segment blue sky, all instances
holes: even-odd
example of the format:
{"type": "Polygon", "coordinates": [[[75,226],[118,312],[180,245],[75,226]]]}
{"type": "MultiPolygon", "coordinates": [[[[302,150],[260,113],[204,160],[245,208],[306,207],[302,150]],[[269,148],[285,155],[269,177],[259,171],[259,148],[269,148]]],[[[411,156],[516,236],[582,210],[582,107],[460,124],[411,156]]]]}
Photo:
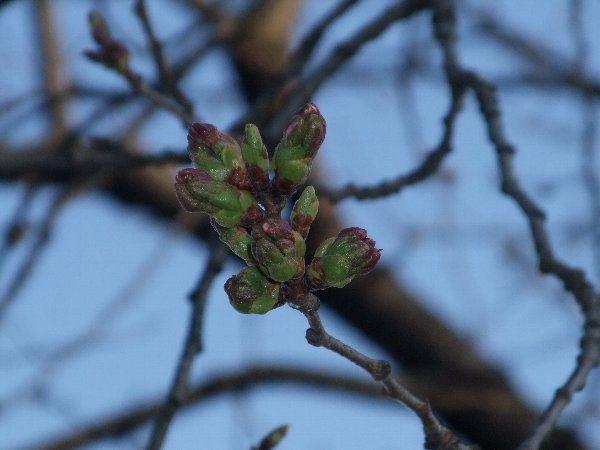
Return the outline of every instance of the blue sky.
{"type": "MultiPolygon", "coordinates": [[[[40,352],[61,344],[96,323],[103,308],[120,298],[140,271],[143,281],[115,320],[105,321],[98,346],[44,374],[53,406],[21,401],[0,412],[0,448],[12,448],[60,433],[166,391],[185,332],[189,310],[186,297],[200,273],[206,256],[202,246],[136,210],[118,204],[95,192],[80,195],[63,209],[41,261],[0,329],[0,404],[14,389],[40,377],[40,352]]],[[[499,192],[495,156],[488,143],[473,98],[469,98],[458,123],[453,153],[444,165],[445,179],[436,178],[388,198],[370,202],[344,201],[337,208],[346,225],[365,227],[383,250],[382,263],[426,302],[428,307],[476,346],[484,357],[500,367],[527,401],[542,408],[572,368],[577,351],[581,318],[574,304],[554,279],[536,275],[535,260],[523,216],[499,192]]],[[[416,36],[430,43],[429,16],[422,15],[393,27],[367,47],[317,93],[314,100],[328,121],[328,136],[317,158],[331,185],[368,184],[406,172],[420,161],[422,153],[437,141],[448,97],[438,78],[418,77],[412,81],[414,110],[393,75],[405,47],[416,36]]],[[[292,427],[280,449],[419,449],[423,438],[418,421],[401,406],[359,400],[305,389],[276,387],[258,389],[247,394],[223,396],[181,414],[171,428],[165,448],[174,450],[202,448],[227,449],[248,448],[270,429],[287,422],[292,427]]],[[[525,187],[549,214],[548,226],[558,255],[595,275],[591,234],[584,226],[589,219],[589,203],[582,181],[580,99],[571,93],[499,89],[507,134],[518,150],[515,168],[525,187]]],[[[206,348],[194,366],[193,380],[259,363],[295,364],[363,376],[353,365],[304,342],[305,319],[287,307],[260,317],[239,315],[229,306],[221,285],[238,268],[229,263],[211,289],[204,332],[206,348]]],[[[144,39],[130,7],[120,2],[52,1],[71,80],[125,91],[123,80],[82,58],[81,51],[91,47],[85,14],[100,2],[115,33],[132,45],[134,66],[150,75],[152,66],[143,50],[144,39]]],[[[0,103],[40,86],[30,2],[16,1],[0,12],[0,103]]],[[[244,111],[224,55],[216,50],[182,84],[196,104],[198,117],[225,129],[244,111]]],[[[515,27],[544,42],[570,60],[573,54],[568,19],[568,2],[549,0],[542,9],[537,1],[484,2],[515,27]]],[[[466,19],[461,20],[461,61],[492,79],[520,71],[519,61],[487,40],[477,38],[466,19]]],[[[143,128],[139,138],[150,151],[185,146],[185,130],[167,113],[158,113],[143,128]]],[[[366,0],[335,25],[319,49],[317,59],[326,56],[335,44],[392,2],[366,0]]],[[[16,145],[34,141],[46,125],[37,115],[15,112],[0,119],[0,139],[16,145]]],[[[170,2],[150,0],[150,17],[160,19],[159,36],[165,39],[187,24],[189,18],[170,2]]],[[[322,315],[330,332],[372,356],[387,356],[326,310],[322,315]]],[[[600,446],[598,420],[578,416],[585,404],[578,397],[563,418],[565,424],[576,422],[592,446],[600,446]]],[[[592,31],[600,18],[600,3],[585,1],[585,24],[591,46],[590,72],[600,71],[600,53],[592,31]]],[[[24,187],[0,183],[0,227],[4,227],[24,187]]],[[[331,4],[327,2],[305,1],[294,43],[331,4]]],[[[138,110],[136,106],[102,120],[93,130],[92,135],[110,134],[138,110]]],[[[0,275],[0,293],[26,252],[26,244],[11,253],[0,275]]],[[[69,104],[69,123],[79,123],[95,105],[84,101],[69,104]]],[[[56,187],[49,186],[37,198],[32,213],[34,223],[41,218],[56,187]]],[[[132,448],[144,441],[146,428],[129,440],[99,444],[93,449],[132,448]]],[[[594,373],[587,395],[600,396],[600,377],[594,373]]],[[[439,51],[429,45],[423,56],[438,64],[439,51]]]]}

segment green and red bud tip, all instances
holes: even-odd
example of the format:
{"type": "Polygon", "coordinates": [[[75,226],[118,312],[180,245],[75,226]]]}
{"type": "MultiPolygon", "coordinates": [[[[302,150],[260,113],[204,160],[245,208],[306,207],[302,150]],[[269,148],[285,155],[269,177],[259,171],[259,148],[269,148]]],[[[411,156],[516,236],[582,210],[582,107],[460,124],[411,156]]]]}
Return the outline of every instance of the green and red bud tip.
{"type": "Polygon", "coordinates": [[[337,237],[328,239],[319,246],[311,263],[307,269],[308,279],[313,289],[317,290],[329,287],[342,287],[348,284],[354,277],[367,274],[376,266],[381,254],[381,250],[375,248],[375,242],[368,238],[365,230],[356,227],[352,227],[341,230],[337,237]]]}
{"type": "Polygon", "coordinates": [[[263,314],[283,304],[280,293],[280,285],[269,280],[265,276],[256,266],[250,266],[241,270],[239,274],[228,279],[224,286],[225,290],[228,295],[231,304],[238,312],[245,313],[263,314]]]}

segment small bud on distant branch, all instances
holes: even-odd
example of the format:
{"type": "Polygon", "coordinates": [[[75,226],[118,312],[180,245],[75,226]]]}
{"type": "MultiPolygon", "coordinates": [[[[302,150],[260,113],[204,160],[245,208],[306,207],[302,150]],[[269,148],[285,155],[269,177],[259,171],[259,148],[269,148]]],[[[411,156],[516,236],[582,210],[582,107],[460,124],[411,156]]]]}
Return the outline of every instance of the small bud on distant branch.
{"type": "Polygon", "coordinates": [[[97,50],[84,52],[87,57],[92,60],[100,63],[111,69],[118,71],[120,73],[125,73],[128,69],[129,53],[126,47],[120,42],[114,39],[111,35],[107,25],[100,13],[94,11],[89,14],[89,21],[93,38],[99,47],[97,50]]]}
{"type": "Polygon", "coordinates": [[[252,450],[271,450],[275,448],[282,440],[286,436],[288,428],[288,425],[283,425],[273,430],[265,437],[261,441],[258,447],[253,447],[252,450]]]}

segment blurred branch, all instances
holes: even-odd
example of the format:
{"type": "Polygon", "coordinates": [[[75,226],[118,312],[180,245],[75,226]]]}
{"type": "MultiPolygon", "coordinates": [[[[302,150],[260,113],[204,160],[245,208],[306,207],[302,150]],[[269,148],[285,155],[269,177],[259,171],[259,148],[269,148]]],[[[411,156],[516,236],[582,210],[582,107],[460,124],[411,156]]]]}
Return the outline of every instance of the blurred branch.
{"type": "MultiPolygon", "coordinates": [[[[389,271],[379,270],[363,281],[357,282],[354,291],[342,290],[325,294],[324,299],[339,315],[350,321],[374,342],[392,354],[405,370],[412,389],[424,398],[430,398],[434,407],[457,429],[488,448],[507,448],[519,437],[532,418],[532,412],[514,392],[503,376],[477,354],[469,343],[443,324],[420,305],[420,299],[406,292],[393,278],[389,271]],[[447,399],[447,392],[462,392],[471,400],[460,403],[471,405],[478,402],[480,393],[488,389],[494,407],[489,411],[458,408],[447,399]],[[437,406],[438,396],[446,393],[442,404],[437,406]],[[369,303],[363,302],[368,295],[369,303]],[[504,432],[496,433],[500,428],[504,432]]],[[[145,206],[158,217],[170,220],[180,212],[172,193],[172,175],[165,171],[138,170],[127,173],[120,173],[103,186],[104,190],[121,201],[145,206]]],[[[188,225],[186,229],[200,239],[206,239],[207,221],[199,219],[188,225]]],[[[17,152],[8,154],[0,151],[0,178],[3,171],[14,179],[20,177],[18,172],[7,171],[4,166],[5,161],[10,165],[17,152]]],[[[571,433],[564,433],[568,438],[557,443],[556,448],[581,448],[571,433]]],[[[63,177],[62,181],[73,179],[73,173],[67,173],[58,164],[52,167],[53,172],[63,177]]],[[[323,220],[334,226],[336,219],[333,212],[319,214],[323,220]]],[[[298,105],[289,105],[281,110],[280,120],[288,115],[290,109],[298,105]]],[[[319,238],[328,237],[327,224],[322,223],[319,238]]],[[[209,47],[204,42],[202,51],[209,47]]],[[[352,54],[343,57],[348,60],[352,54]]],[[[413,6],[417,2],[407,2],[413,6]]]]}
{"type": "Polygon", "coordinates": [[[512,53],[520,57],[535,70],[519,78],[518,81],[536,85],[563,86],[574,88],[589,96],[600,97],[600,81],[590,77],[584,76],[573,67],[570,61],[566,61],[564,57],[543,44],[531,36],[527,36],[513,27],[509,27],[500,21],[496,15],[473,7],[472,12],[476,19],[476,25],[483,35],[489,37],[512,53]]]}
{"type": "Polygon", "coordinates": [[[151,86],[145,83],[140,75],[130,70],[128,70],[122,74],[125,79],[129,84],[132,90],[138,93],[147,99],[156,106],[169,112],[181,120],[184,126],[187,127],[195,120],[193,116],[167,99],[158,91],[151,86]]]}
{"type": "Polygon", "coordinates": [[[8,5],[14,1],[16,0],[0,0],[0,8],[1,8],[8,5]]]}
{"type": "Polygon", "coordinates": [[[426,0],[406,0],[392,6],[384,11],[377,17],[362,27],[351,37],[348,40],[337,45],[327,58],[307,77],[301,82],[293,97],[295,101],[292,103],[302,104],[306,99],[310,98],[323,82],[329,78],[343,65],[350,59],[357,54],[362,47],[385,32],[390,26],[399,21],[409,18],[415,13],[421,11],[430,6],[430,2],[426,0]]]}
{"type": "MultiPolygon", "coordinates": [[[[372,399],[385,399],[380,390],[374,383],[330,373],[326,373],[305,369],[271,366],[257,366],[235,371],[230,374],[223,374],[191,387],[184,395],[181,400],[181,408],[189,408],[222,394],[234,392],[241,393],[268,384],[279,384],[288,386],[292,383],[302,386],[330,390],[334,392],[342,392],[372,399]]],[[[64,436],[51,441],[31,446],[29,450],[68,450],[78,448],[105,439],[121,437],[152,420],[157,416],[163,405],[163,401],[147,401],[143,406],[131,408],[128,412],[103,420],[95,421],[94,425],[80,430],[73,434],[64,436]]]]}
{"type": "Polygon", "coordinates": [[[185,96],[179,87],[177,81],[174,77],[171,69],[166,62],[161,44],[158,40],[151,25],[147,12],[146,4],[144,0],[137,0],[135,6],[135,11],[139,18],[148,40],[159,77],[159,82],[165,92],[169,93],[177,103],[179,103],[183,109],[188,115],[193,116],[193,105],[185,96]]]}
{"type": "Polygon", "coordinates": [[[198,10],[206,19],[208,21],[214,24],[217,24],[225,19],[226,15],[225,12],[216,5],[217,2],[209,3],[203,0],[186,0],[186,2],[198,10]]]}
{"type": "Polygon", "coordinates": [[[444,118],[444,126],[442,136],[437,146],[427,154],[419,166],[408,173],[391,180],[381,182],[371,186],[357,186],[352,182],[344,187],[337,189],[330,189],[317,184],[318,194],[324,196],[334,203],[350,198],[354,198],[359,200],[380,198],[399,193],[406,187],[423,181],[436,173],[444,159],[451,152],[451,143],[455,121],[461,109],[465,91],[463,87],[452,88],[450,107],[444,118]]]}
{"type": "MultiPolygon", "coordinates": [[[[145,83],[141,75],[136,72],[130,67],[129,56],[129,50],[124,44],[114,38],[107,24],[102,16],[97,11],[92,11],[89,15],[90,28],[92,36],[96,44],[96,49],[86,51],[85,54],[90,60],[102,65],[123,77],[128,83],[133,91],[136,92],[150,101],[157,106],[171,113],[177,117],[187,126],[194,121],[193,117],[181,107],[164,96],[161,92],[156,90],[151,86],[145,83]]],[[[136,8],[142,12],[146,11],[142,8],[136,8]]]]}
{"type": "Polygon", "coordinates": [[[287,433],[288,425],[282,425],[273,430],[266,435],[261,441],[257,447],[253,446],[250,450],[271,450],[277,446],[287,433]]]}
{"type": "Polygon", "coordinates": [[[280,103],[291,83],[292,87],[294,80],[301,72],[313,54],[317,46],[333,23],[337,20],[356,4],[360,0],[343,0],[307,32],[289,59],[284,69],[271,80],[253,103],[252,109],[231,128],[235,130],[240,129],[249,121],[254,121],[260,123],[266,123],[277,111],[280,103]]]}
{"type": "Polygon", "coordinates": [[[24,285],[32,273],[39,259],[42,252],[49,240],[53,224],[60,211],[65,204],[67,200],[73,193],[72,188],[62,188],[52,201],[38,230],[28,254],[12,279],[5,292],[0,298],[0,324],[1,324],[7,312],[9,307],[14,301],[19,291],[24,285]]]}
{"type": "MultiPolygon", "coordinates": [[[[415,13],[428,7],[430,2],[423,0],[405,0],[387,9],[374,19],[362,27],[347,40],[337,45],[323,62],[310,74],[296,84],[285,99],[285,106],[279,108],[277,116],[270,121],[268,142],[274,140],[274,134],[278,134],[280,130],[284,128],[284,122],[298,106],[306,102],[316,92],[323,82],[329,78],[356,54],[365,45],[382,34],[392,25],[398,21],[409,18],[415,13]]],[[[253,121],[259,111],[254,110],[247,116],[246,120],[253,121]]],[[[259,126],[265,126],[259,122],[259,126]]]]}
{"type": "Polygon", "coordinates": [[[70,154],[51,154],[44,151],[0,151],[0,179],[18,179],[29,174],[38,176],[45,182],[70,180],[77,177],[91,174],[103,169],[122,171],[149,166],[157,166],[169,164],[189,164],[189,156],[187,152],[176,150],[165,150],[156,154],[136,154],[114,145],[97,141],[93,145],[81,148],[70,154]]]}
{"type": "Polygon", "coordinates": [[[545,225],[545,214],[532,198],[524,191],[514,173],[513,160],[515,150],[505,137],[495,87],[474,72],[467,71],[460,66],[455,51],[455,12],[454,3],[450,0],[439,0],[434,15],[434,26],[436,38],[445,56],[445,66],[450,84],[462,83],[474,92],[488,133],[488,137],[496,152],[500,171],[502,192],[514,200],[528,221],[538,260],[540,272],[553,275],[562,281],[565,289],[570,292],[580,307],[585,318],[584,333],[581,342],[576,367],[567,381],[557,391],[552,401],[527,439],[520,448],[524,450],[537,450],[546,436],[551,431],[563,409],[569,404],[574,393],[584,388],[588,373],[597,365],[600,358],[600,301],[598,295],[582,270],[570,266],[555,257],[545,225]]]}
{"type": "Polygon", "coordinates": [[[193,304],[187,334],[182,352],[167,397],[156,418],[146,448],[150,450],[157,450],[161,448],[172,420],[177,411],[182,405],[188,389],[189,377],[194,359],[202,350],[202,340],[201,336],[205,305],[210,285],[219,272],[228,253],[227,247],[213,240],[207,263],[199,282],[190,295],[190,300],[193,304]]]}
{"type": "Polygon", "coordinates": [[[57,35],[53,21],[51,5],[48,0],[39,0],[35,2],[36,16],[40,47],[42,51],[43,68],[42,72],[44,77],[46,89],[46,94],[49,100],[48,103],[50,107],[52,129],[51,134],[54,138],[62,136],[66,130],[65,115],[65,97],[57,95],[64,90],[66,82],[66,76],[64,72],[64,64],[57,39],[57,35]]]}
{"type": "Polygon", "coordinates": [[[27,184],[24,188],[23,194],[19,200],[13,216],[6,227],[0,249],[0,273],[1,275],[3,265],[7,258],[9,250],[15,246],[23,237],[27,226],[25,218],[37,191],[37,187],[30,184],[27,184]]]}
{"type": "Polygon", "coordinates": [[[90,325],[74,337],[46,352],[41,349],[37,344],[35,348],[21,349],[20,353],[36,367],[31,380],[12,390],[10,394],[0,399],[0,412],[8,409],[17,405],[23,405],[27,399],[38,400],[46,397],[49,390],[49,386],[57,370],[64,370],[67,366],[69,361],[85,352],[89,352],[94,345],[99,345],[107,336],[114,336],[109,327],[124,309],[131,307],[136,296],[146,283],[158,270],[168,250],[172,248],[169,244],[179,233],[180,221],[175,220],[172,225],[165,230],[164,236],[160,238],[151,254],[146,257],[142,263],[132,274],[130,279],[102,309],[89,321],[90,325]]]}

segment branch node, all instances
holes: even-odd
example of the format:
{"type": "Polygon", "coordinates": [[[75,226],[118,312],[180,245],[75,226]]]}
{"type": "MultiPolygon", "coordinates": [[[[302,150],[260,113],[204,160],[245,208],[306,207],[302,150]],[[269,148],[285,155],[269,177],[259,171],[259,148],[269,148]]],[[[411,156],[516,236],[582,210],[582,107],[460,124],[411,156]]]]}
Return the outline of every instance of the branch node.
{"type": "Polygon", "coordinates": [[[379,360],[374,363],[373,371],[371,373],[375,381],[381,381],[391,375],[391,366],[388,361],[383,360],[379,360]]]}
{"type": "Polygon", "coordinates": [[[324,338],[323,333],[320,332],[312,328],[308,328],[306,331],[306,339],[309,344],[314,346],[319,348],[322,344],[324,338]]]}

